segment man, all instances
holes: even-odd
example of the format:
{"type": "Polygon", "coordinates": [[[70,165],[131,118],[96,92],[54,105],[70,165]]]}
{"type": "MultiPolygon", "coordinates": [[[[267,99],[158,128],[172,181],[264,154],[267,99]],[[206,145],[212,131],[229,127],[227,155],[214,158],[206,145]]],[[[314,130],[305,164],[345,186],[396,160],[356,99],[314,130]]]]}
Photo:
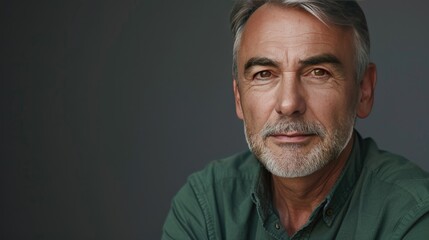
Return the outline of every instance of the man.
{"type": "Polygon", "coordinates": [[[191,176],[175,198],[164,226],[163,239],[429,239],[429,174],[401,157],[378,149],[374,141],[370,139],[362,139],[354,129],[355,117],[366,118],[370,113],[373,103],[376,78],[376,66],[369,62],[369,35],[364,14],[355,1],[316,0],[301,1],[295,0],[267,1],[238,1],[231,14],[232,29],[234,37],[233,85],[237,116],[243,120],[250,151],[214,162],[203,170],[191,176]]]}

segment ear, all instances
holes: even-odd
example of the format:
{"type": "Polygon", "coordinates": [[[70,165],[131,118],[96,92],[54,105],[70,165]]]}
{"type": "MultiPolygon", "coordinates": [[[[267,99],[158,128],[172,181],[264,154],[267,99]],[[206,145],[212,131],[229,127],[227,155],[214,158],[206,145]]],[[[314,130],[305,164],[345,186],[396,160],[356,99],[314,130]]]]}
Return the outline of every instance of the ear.
{"type": "Polygon", "coordinates": [[[233,82],[233,88],[235,100],[236,113],[238,118],[242,120],[243,120],[243,112],[241,104],[241,100],[240,96],[238,83],[237,80],[234,79],[233,82]]]}
{"type": "Polygon", "coordinates": [[[372,63],[370,63],[360,84],[360,97],[357,110],[357,116],[360,118],[366,118],[370,113],[372,109],[374,100],[374,94],[376,83],[377,73],[376,69],[376,65],[372,63]]]}

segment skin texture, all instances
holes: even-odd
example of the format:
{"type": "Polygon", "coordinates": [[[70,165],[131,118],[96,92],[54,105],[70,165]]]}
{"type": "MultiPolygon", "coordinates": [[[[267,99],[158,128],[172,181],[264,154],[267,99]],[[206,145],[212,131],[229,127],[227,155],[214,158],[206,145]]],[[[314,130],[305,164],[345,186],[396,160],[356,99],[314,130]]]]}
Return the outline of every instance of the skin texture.
{"type": "MultiPolygon", "coordinates": [[[[353,34],[352,29],[348,28],[324,24],[311,15],[299,9],[283,7],[271,4],[266,4],[254,12],[245,25],[237,58],[238,76],[233,83],[237,116],[244,121],[247,137],[259,142],[262,148],[266,148],[281,166],[288,166],[285,171],[292,171],[300,166],[301,157],[305,157],[318,146],[331,143],[335,132],[339,129],[343,130],[342,142],[335,145],[341,145],[338,154],[329,157],[313,171],[303,172],[302,176],[292,177],[284,177],[273,174],[273,202],[279,213],[282,223],[291,236],[305,224],[312,212],[325,197],[336,182],[347,160],[353,144],[351,135],[355,117],[364,118],[368,116],[372,108],[376,76],[376,65],[370,64],[361,82],[355,81],[353,34]],[[295,130],[270,135],[266,137],[261,136],[261,132],[267,124],[273,124],[286,119],[293,122],[303,122],[316,124],[325,131],[326,136],[295,130]]],[[[264,163],[263,157],[255,150],[255,155],[264,163]]],[[[303,169],[312,166],[311,161],[303,169]]]]}

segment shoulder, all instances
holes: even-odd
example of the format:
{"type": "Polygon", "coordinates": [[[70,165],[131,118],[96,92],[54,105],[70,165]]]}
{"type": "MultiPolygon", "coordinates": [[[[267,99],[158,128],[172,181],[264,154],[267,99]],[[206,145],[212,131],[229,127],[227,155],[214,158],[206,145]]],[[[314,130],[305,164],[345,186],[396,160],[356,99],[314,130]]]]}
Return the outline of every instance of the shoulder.
{"type": "Polygon", "coordinates": [[[258,161],[250,151],[244,151],[246,152],[239,153],[226,158],[214,161],[210,163],[203,169],[189,176],[188,183],[202,185],[207,187],[214,184],[221,184],[227,182],[244,180],[246,181],[255,179],[259,173],[260,165],[258,161]]]}
{"type": "MultiPolygon", "coordinates": [[[[251,192],[259,176],[261,165],[250,151],[246,151],[223,159],[212,162],[202,170],[191,175],[183,188],[192,189],[192,195],[198,202],[198,204],[207,210],[206,216],[212,215],[218,218],[223,219],[228,212],[232,212],[234,206],[240,205],[247,209],[251,207],[251,192]]],[[[181,192],[175,197],[180,199],[181,192]]]]}
{"type": "Polygon", "coordinates": [[[229,157],[211,162],[203,169],[190,175],[186,183],[174,198],[177,199],[193,197],[197,199],[201,202],[213,201],[217,198],[222,198],[222,195],[233,194],[250,194],[250,190],[257,180],[261,166],[259,162],[249,150],[229,157]]]}
{"type": "MultiPolygon", "coordinates": [[[[259,173],[260,165],[251,152],[247,151],[221,160],[214,161],[209,164],[202,170],[190,175],[186,183],[179,191],[173,199],[171,207],[163,228],[163,239],[212,239],[220,232],[219,227],[226,221],[223,219],[231,219],[238,216],[230,215],[236,211],[239,205],[239,212],[247,212],[251,207],[250,190],[259,173]]],[[[237,220],[247,220],[241,218],[237,220]]]]}
{"type": "Polygon", "coordinates": [[[362,153],[365,160],[364,172],[370,175],[373,179],[385,184],[389,185],[396,190],[401,191],[417,201],[429,200],[429,173],[422,169],[414,163],[402,156],[386,151],[380,150],[376,144],[372,139],[368,138],[363,140],[362,153]]]}
{"type": "Polygon", "coordinates": [[[371,205],[372,213],[386,220],[385,223],[391,225],[392,233],[392,239],[402,239],[406,232],[413,232],[414,227],[424,216],[428,216],[429,210],[429,174],[411,161],[399,155],[380,150],[372,139],[363,139],[361,155],[365,162],[361,177],[362,189],[367,197],[366,204],[371,205]]]}
{"type": "Polygon", "coordinates": [[[245,196],[250,194],[251,189],[258,177],[261,166],[258,161],[250,151],[246,151],[229,157],[211,162],[203,169],[190,175],[185,184],[174,197],[173,202],[183,202],[184,204],[188,204],[192,201],[198,202],[198,205],[205,206],[213,206],[224,203],[224,196],[229,196],[229,199],[240,200],[245,196]],[[237,195],[237,197],[233,199],[233,195],[237,195]]]}

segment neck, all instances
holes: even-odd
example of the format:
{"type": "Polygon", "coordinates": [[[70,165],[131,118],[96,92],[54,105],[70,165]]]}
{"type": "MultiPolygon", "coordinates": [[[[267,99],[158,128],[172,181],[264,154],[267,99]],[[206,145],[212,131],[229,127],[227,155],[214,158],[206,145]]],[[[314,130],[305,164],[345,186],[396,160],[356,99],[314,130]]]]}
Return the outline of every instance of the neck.
{"type": "Polygon", "coordinates": [[[283,178],[272,175],[273,198],[274,204],[279,213],[280,220],[290,236],[296,233],[308,220],[314,210],[326,197],[334,186],[344,167],[351,152],[354,138],[352,136],[345,148],[337,159],[327,164],[326,166],[312,174],[304,177],[292,178],[283,178]]]}

